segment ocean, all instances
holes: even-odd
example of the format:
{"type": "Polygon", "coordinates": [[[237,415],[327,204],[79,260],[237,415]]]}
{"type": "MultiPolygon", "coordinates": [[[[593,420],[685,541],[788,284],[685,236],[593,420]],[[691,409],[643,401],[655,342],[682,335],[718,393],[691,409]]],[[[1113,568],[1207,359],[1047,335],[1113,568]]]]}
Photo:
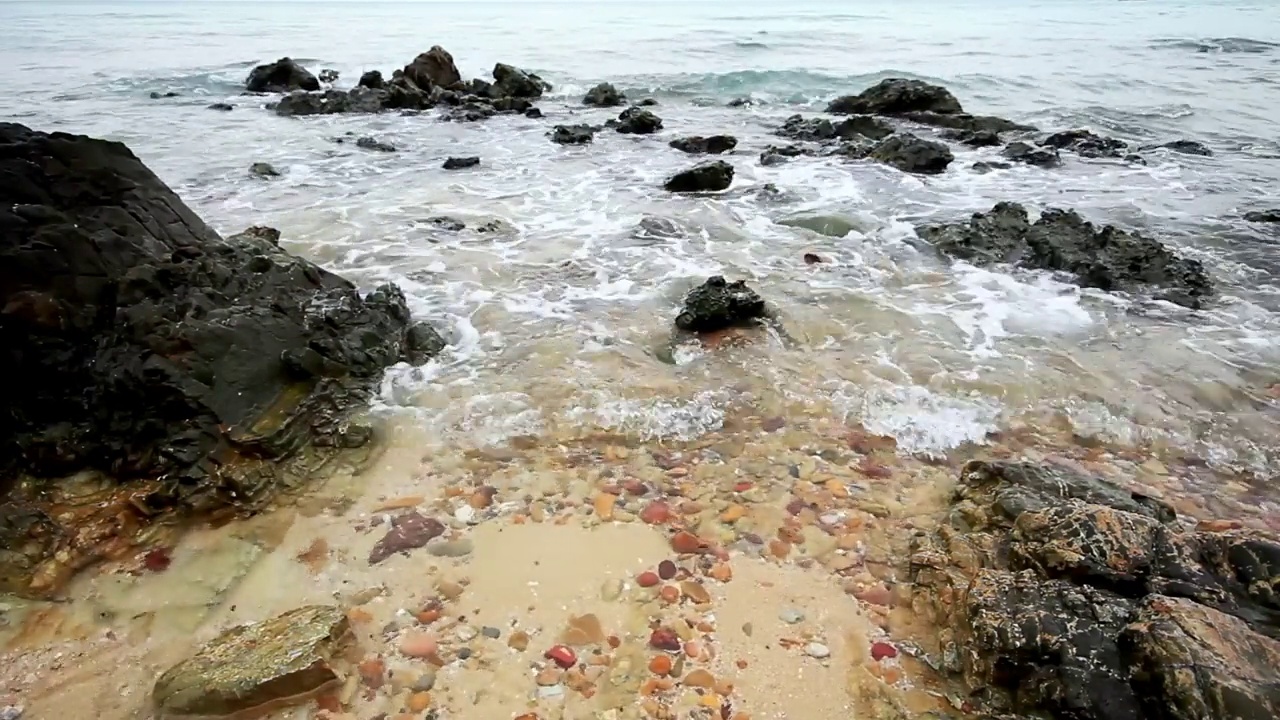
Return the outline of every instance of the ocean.
{"type": "Polygon", "coordinates": [[[404,287],[416,315],[432,321],[451,343],[442,358],[422,368],[395,367],[385,380],[377,412],[443,446],[485,446],[517,436],[613,431],[653,440],[696,438],[745,412],[832,419],[895,435],[904,450],[938,454],[1016,427],[1067,428],[1076,436],[1180,449],[1215,465],[1270,479],[1280,467],[1280,236],[1276,227],[1244,222],[1244,211],[1280,205],[1280,14],[1273,3],[1230,0],[899,0],[892,2],[289,2],[0,2],[0,119],[124,141],[219,232],[265,223],[282,230],[286,247],[368,286],[390,279],[404,287]],[[957,161],[942,176],[916,177],[873,163],[809,157],[771,168],[757,158],[786,116],[821,113],[827,101],[898,75],[947,85],[971,112],[1000,115],[1050,131],[1084,127],[1140,145],[1189,138],[1212,148],[1212,158],[1156,151],[1143,166],[1068,156],[1060,169],[1021,167],[982,174],[969,167],[999,151],[956,146],[957,161]],[[1003,200],[1076,209],[1091,220],[1139,230],[1207,263],[1220,295],[1197,312],[1142,298],[1086,291],[1050,275],[945,262],[915,237],[914,224],[957,219],[1003,200]],[[476,123],[441,122],[434,113],[281,118],[241,91],[250,67],[288,55],[312,69],[335,68],[345,88],[370,68],[388,74],[437,43],[451,51],[465,77],[486,77],[496,61],[536,71],[555,88],[540,104],[547,119],[503,116],[476,123]],[[671,322],[687,289],[716,273],[747,280],[779,308],[788,336],[722,351],[667,346],[671,322]],[[632,99],[653,98],[666,129],[655,138],[602,133],[592,146],[567,148],[549,142],[545,131],[558,122],[602,122],[617,112],[582,107],[583,91],[600,81],[612,81],[632,99]],[[663,177],[696,161],[665,144],[672,136],[722,132],[738,136],[735,187],[721,196],[672,197],[658,189],[663,177]],[[347,133],[376,136],[399,150],[380,154],[333,141],[347,133]],[[499,232],[448,232],[426,220],[441,214],[476,226],[496,220],[499,232]],[[439,168],[448,155],[479,155],[481,168],[453,174],[439,168]],[[254,162],[270,162],[283,176],[266,182],[246,172],[254,162]],[[661,237],[636,231],[642,222],[675,228],[661,237]],[[848,230],[839,237],[807,229],[835,224],[848,230]],[[805,252],[830,261],[809,266],[805,252]]]}

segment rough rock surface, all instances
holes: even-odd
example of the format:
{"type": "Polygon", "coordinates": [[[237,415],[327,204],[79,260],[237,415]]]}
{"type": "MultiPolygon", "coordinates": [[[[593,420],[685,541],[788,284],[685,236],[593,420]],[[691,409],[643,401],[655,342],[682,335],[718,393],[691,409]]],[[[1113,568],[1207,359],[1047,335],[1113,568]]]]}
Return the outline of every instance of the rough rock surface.
{"type": "Polygon", "coordinates": [[[433,46],[427,51],[416,56],[414,60],[404,67],[402,74],[419,87],[427,90],[433,86],[448,87],[461,82],[461,75],[451,54],[440,46],[433,46]]]}
{"type": "Polygon", "coordinates": [[[1209,157],[1213,155],[1211,149],[1204,144],[1196,141],[1181,139],[1158,144],[1142,146],[1138,150],[1145,151],[1160,149],[1165,149],[1183,154],[1195,155],[1209,157]]]}
{"type": "Polygon", "coordinates": [[[721,276],[713,276],[687,294],[681,311],[675,321],[676,327],[681,331],[703,333],[750,325],[768,317],[766,302],[742,280],[729,283],[721,276]]]}
{"type": "MultiPolygon", "coordinates": [[[[405,297],[391,284],[362,296],[351,283],[279,248],[277,231],[259,227],[224,239],[212,230],[122,144],[62,133],[45,134],[13,123],[0,127],[0,374],[24,380],[0,389],[0,478],[57,477],[94,469],[118,481],[136,480],[147,492],[134,503],[151,513],[253,504],[279,485],[277,462],[313,444],[355,446],[368,442],[369,428],[347,424],[345,415],[359,407],[386,367],[403,359],[418,365],[445,344],[426,325],[414,334],[405,297]]],[[[32,579],[88,560],[72,529],[60,529],[39,503],[11,495],[0,511],[0,567],[1,590],[39,594],[53,589],[32,579]]]]}
{"type": "Polygon", "coordinates": [[[953,130],[944,134],[944,137],[972,147],[990,147],[1002,145],[1002,141],[997,132],[986,130],[953,130]]]}
{"type": "Polygon", "coordinates": [[[431,540],[443,534],[446,528],[440,521],[426,517],[414,511],[392,518],[389,532],[375,544],[370,553],[369,564],[376,564],[396,553],[423,547],[431,540]]]}
{"type": "Polygon", "coordinates": [[[1061,165],[1061,157],[1055,148],[1047,146],[1036,146],[1024,141],[1015,141],[1004,148],[1001,154],[1006,158],[1013,161],[1044,168],[1053,168],[1061,165]]]}
{"type": "Polygon", "coordinates": [[[731,186],[734,175],[734,169],[732,165],[722,160],[710,161],[678,173],[668,178],[664,184],[665,189],[672,192],[704,192],[725,190],[731,186]]]}
{"type": "Polygon", "coordinates": [[[263,622],[231,628],[198,650],[195,655],[170,668],[155,683],[153,699],[162,717],[222,717],[306,701],[317,691],[335,684],[340,679],[329,664],[341,651],[350,634],[345,612],[336,606],[304,606],[263,622]]]}
{"type": "Polygon", "coordinates": [[[359,79],[357,85],[363,87],[374,89],[379,89],[385,87],[385,81],[380,71],[376,70],[371,70],[363,73],[359,79]]]}
{"type": "Polygon", "coordinates": [[[937,531],[916,537],[910,561],[917,590],[914,606],[942,623],[940,667],[960,674],[1001,713],[1075,720],[1227,720],[1276,717],[1280,709],[1280,682],[1275,671],[1280,654],[1280,541],[1250,531],[1182,531],[1170,506],[1066,466],[1005,461],[973,461],[962,470],[948,521],[937,531]]]}
{"type": "Polygon", "coordinates": [[[1086,129],[1075,129],[1056,133],[1046,137],[1042,144],[1051,147],[1072,152],[1081,156],[1091,158],[1121,158],[1127,154],[1128,144],[1122,140],[1098,135],[1086,129]]]}
{"type": "Polygon", "coordinates": [[[626,95],[620,92],[610,83],[600,83],[588,91],[583,98],[583,104],[601,107],[614,107],[622,104],[626,102],[626,95]]]}
{"type": "Polygon", "coordinates": [[[578,145],[587,144],[592,142],[596,131],[594,127],[584,124],[575,125],[557,125],[550,134],[552,141],[558,144],[567,145],[578,145]]]}
{"type": "Polygon", "coordinates": [[[769,145],[761,154],[759,160],[762,165],[767,166],[774,166],[782,164],[796,157],[814,154],[807,149],[797,145],[775,146],[769,145]]]}
{"type": "Polygon", "coordinates": [[[652,134],[662,129],[663,125],[662,119],[652,112],[637,106],[623,111],[618,117],[618,123],[615,128],[616,132],[634,134],[652,134]]]}
{"type": "Polygon", "coordinates": [[[859,94],[836,98],[827,106],[827,112],[835,114],[868,114],[895,115],[918,111],[945,114],[962,112],[961,104],[946,88],[919,80],[898,78],[888,78],[859,94]]]}
{"type": "Polygon", "coordinates": [[[446,159],[442,165],[442,169],[449,170],[464,169],[479,166],[481,162],[480,156],[469,156],[467,157],[450,157],[446,159]]]}
{"type": "Polygon", "coordinates": [[[870,151],[869,157],[906,172],[924,174],[935,174],[943,172],[955,158],[946,145],[933,141],[923,139],[906,132],[893,135],[877,143],[870,151]]]}
{"type": "MultiPolygon", "coordinates": [[[[497,63],[492,72],[494,82],[492,88],[492,94],[496,97],[525,98],[538,98],[546,91],[550,90],[551,86],[536,75],[506,64],[497,63]]],[[[521,108],[521,113],[526,108],[521,108]]]]}
{"type": "Polygon", "coordinates": [[[327,68],[321,70],[318,77],[319,82],[331,84],[336,82],[339,78],[341,74],[336,70],[327,68]]]}
{"type": "Polygon", "coordinates": [[[699,136],[695,135],[671,140],[669,146],[690,154],[721,154],[731,151],[736,147],[738,142],[735,137],[728,135],[699,136]]]}
{"type": "Polygon", "coordinates": [[[918,234],[945,254],[981,265],[1008,263],[1028,268],[1072,273],[1079,285],[1108,291],[1159,288],[1158,297],[1192,308],[1199,307],[1213,292],[1207,272],[1199,261],[1181,257],[1157,241],[1107,225],[1098,229],[1074,212],[1055,209],[1045,210],[1034,224],[1030,222],[1025,208],[1018,203],[998,203],[989,213],[976,213],[965,223],[917,227],[918,234]]]}
{"type": "Polygon", "coordinates": [[[782,126],[775,131],[776,135],[799,141],[822,142],[859,137],[881,140],[895,133],[893,126],[880,119],[864,115],[857,115],[834,123],[827,118],[806,118],[798,114],[788,117],[782,126]]]}
{"type": "Polygon", "coordinates": [[[285,57],[274,62],[257,66],[250,71],[245,83],[246,89],[252,92],[289,92],[295,90],[315,91],[320,89],[320,84],[317,78],[292,59],[285,57]]]}
{"type": "Polygon", "coordinates": [[[1246,212],[1243,217],[1247,222],[1266,223],[1280,223],[1280,208],[1275,209],[1271,209],[1246,212]]]}
{"type": "Polygon", "coordinates": [[[423,90],[401,75],[377,88],[361,85],[346,91],[331,89],[321,92],[295,91],[281,98],[274,106],[274,111],[281,116],[300,116],[343,113],[374,113],[389,109],[418,110],[434,107],[441,99],[436,90],[423,90]]]}

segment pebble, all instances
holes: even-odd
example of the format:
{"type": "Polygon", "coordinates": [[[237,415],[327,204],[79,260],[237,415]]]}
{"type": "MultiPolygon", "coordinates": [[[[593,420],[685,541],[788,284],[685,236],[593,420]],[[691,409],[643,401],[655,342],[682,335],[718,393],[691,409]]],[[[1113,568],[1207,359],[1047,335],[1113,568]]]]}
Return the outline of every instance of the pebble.
{"type": "Polygon", "coordinates": [[[414,683],[413,690],[417,692],[426,692],[433,689],[436,681],[437,670],[435,665],[427,664],[423,669],[421,674],[414,683]]]}
{"type": "Polygon", "coordinates": [[[549,667],[540,671],[535,677],[535,684],[545,687],[559,684],[563,676],[563,672],[556,668],[549,667]]]}
{"type": "Polygon", "coordinates": [[[870,650],[872,658],[877,661],[888,658],[893,658],[897,656],[898,652],[897,648],[889,642],[878,641],[872,644],[870,650]]]}
{"type": "Polygon", "coordinates": [[[797,624],[801,622],[805,619],[805,615],[798,610],[791,608],[786,608],[781,611],[778,616],[781,621],[787,624],[797,624]]]}
{"type": "Polygon", "coordinates": [[[661,578],[658,574],[651,571],[647,571],[642,573],[637,577],[636,581],[639,586],[643,588],[647,588],[655,586],[661,582],[661,578]]]}
{"type": "Polygon", "coordinates": [[[508,640],[508,646],[516,651],[521,652],[527,649],[530,641],[530,637],[527,632],[521,631],[517,631],[512,633],[508,640]]]}
{"type": "Polygon", "coordinates": [[[682,682],[685,686],[710,689],[715,687],[715,678],[709,671],[700,668],[692,671],[685,676],[682,682]]]}
{"type": "Polygon", "coordinates": [[[474,548],[473,542],[469,539],[464,538],[449,541],[431,544],[427,548],[428,553],[434,556],[441,557],[462,557],[471,554],[474,548]]]}
{"type": "Polygon", "coordinates": [[[462,595],[464,589],[462,585],[449,581],[441,581],[437,583],[436,590],[447,600],[455,600],[462,595]]]}
{"type": "Polygon", "coordinates": [[[0,720],[19,720],[23,715],[24,711],[24,707],[19,705],[8,705],[0,709],[0,720]]]}
{"type": "Polygon", "coordinates": [[[690,581],[684,581],[680,583],[680,589],[682,594],[696,604],[703,604],[711,602],[711,598],[708,592],[704,586],[696,582],[690,581]]]}
{"type": "Polygon", "coordinates": [[[425,710],[431,705],[431,695],[427,692],[418,692],[413,694],[408,698],[407,707],[411,712],[419,713],[425,710]]]}
{"type": "Polygon", "coordinates": [[[468,642],[476,638],[479,633],[475,628],[467,625],[463,625],[457,629],[455,634],[458,640],[464,642],[468,642]]]}
{"type": "Polygon", "coordinates": [[[601,598],[606,601],[614,601],[620,598],[624,588],[624,584],[622,580],[618,579],[611,579],[604,582],[601,589],[601,598]]]}
{"type": "Polygon", "coordinates": [[[549,649],[544,653],[544,657],[553,661],[562,668],[571,668],[577,661],[577,657],[575,651],[564,645],[555,645],[549,649]]]}
{"type": "Polygon", "coordinates": [[[690,554],[698,552],[704,547],[703,541],[695,535],[686,531],[680,531],[673,536],[670,543],[673,550],[678,553],[683,554],[690,554]]]}
{"type": "Polygon", "coordinates": [[[639,514],[640,519],[647,524],[661,524],[667,522],[670,518],[672,514],[670,507],[667,503],[659,501],[655,501],[646,506],[639,514]]]}
{"type": "Polygon", "coordinates": [[[658,567],[658,575],[663,580],[669,580],[675,577],[677,573],[677,566],[670,560],[663,560],[658,567]]]}
{"type": "Polygon", "coordinates": [[[464,661],[468,659],[473,655],[474,651],[470,647],[465,647],[457,650],[457,658],[464,661]]]}
{"type": "Polygon", "coordinates": [[[805,646],[805,653],[811,657],[818,659],[823,659],[829,657],[831,653],[830,649],[824,644],[813,642],[805,646]]]}
{"type": "Polygon", "coordinates": [[[424,659],[434,656],[438,651],[438,643],[434,636],[423,633],[409,633],[402,637],[399,646],[400,652],[409,657],[424,659]]]}
{"type": "Polygon", "coordinates": [[[498,628],[490,626],[485,626],[481,628],[481,634],[488,638],[497,639],[501,636],[501,630],[498,628]]]}
{"type": "Polygon", "coordinates": [[[455,510],[454,517],[458,522],[469,525],[477,523],[479,514],[475,508],[469,505],[462,505],[455,510]]]}
{"type": "Polygon", "coordinates": [[[647,668],[654,674],[660,676],[666,676],[672,671],[673,665],[672,661],[668,655],[655,655],[650,661],[647,668]]]}
{"type": "Polygon", "coordinates": [[[565,689],[563,685],[551,685],[539,687],[538,692],[539,697],[545,699],[549,699],[562,697],[565,693],[565,689]]]}
{"type": "Polygon", "coordinates": [[[659,628],[654,630],[651,634],[649,642],[650,647],[671,652],[675,652],[681,650],[682,644],[678,636],[672,630],[665,628],[659,628]]]}

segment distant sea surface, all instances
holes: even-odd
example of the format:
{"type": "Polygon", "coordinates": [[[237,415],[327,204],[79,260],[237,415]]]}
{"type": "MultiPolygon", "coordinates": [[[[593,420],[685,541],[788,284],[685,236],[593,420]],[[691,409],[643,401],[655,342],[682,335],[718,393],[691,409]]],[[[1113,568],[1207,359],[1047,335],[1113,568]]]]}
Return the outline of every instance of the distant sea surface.
{"type": "Polygon", "coordinates": [[[1213,462],[1271,476],[1279,466],[1280,238],[1277,228],[1243,222],[1244,211],[1280,205],[1280,10],[1274,2],[1226,0],[922,0],[819,2],[0,2],[0,119],[122,140],[222,233],[262,223],[282,229],[287,247],[367,285],[394,279],[452,344],[430,367],[392,369],[383,388],[381,409],[431,430],[443,443],[485,444],[520,434],[602,427],[654,438],[691,437],[720,426],[744,393],[765,409],[844,419],[897,435],[908,450],[943,451],[1015,422],[1065,416],[1078,433],[1181,446],[1213,462]],[[971,112],[1006,116],[1051,131],[1084,126],[1138,145],[1190,138],[1213,149],[1212,158],[1151,152],[1146,166],[1068,157],[1060,170],[1021,167],[981,174],[970,167],[999,150],[957,147],[957,161],[941,176],[920,178],[871,163],[809,157],[767,168],[757,158],[787,115],[820,113],[827,101],[896,75],[946,84],[971,112]],[[1221,294],[1196,313],[1140,298],[1090,293],[1049,275],[948,264],[916,239],[913,224],[960,218],[1002,200],[1077,209],[1089,219],[1147,233],[1207,263],[1221,294]],[[442,122],[432,113],[280,118],[240,91],[251,66],[285,56],[340,72],[342,88],[371,68],[388,74],[435,44],[449,49],[465,77],[487,77],[496,61],[536,71],[553,84],[541,120],[507,116],[471,124],[442,122]],[[746,278],[781,310],[792,339],[721,353],[661,349],[685,290],[716,272],[746,278]],[[636,99],[654,97],[666,128],[657,138],[604,133],[586,148],[561,148],[545,138],[555,122],[602,122],[617,112],[582,107],[584,90],[607,79],[636,99]],[[662,177],[695,161],[666,146],[676,134],[736,134],[735,188],[718,197],[671,197],[658,190],[662,177]],[[426,220],[439,215],[502,226],[498,233],[450,232],[426,220]],[[374,136],[399,150],[378,154],[333,140],[348,133],[374,136]],[[480,155],[481,168],[449,174],[439,164],[448,155],[480,155]],[[848,224],[841,238],[811,231],[816,217],[848,224]],[[261,160],[282,171],[272,182],[248,176],[247,167],[261,160]],[[648,218],[677,229],[661,237],[636,230],[648,218]],[[832,261],[811,267],[800,259],[808,251],[832,261]],[[735,97],[755,100],[749,107],[726,107],[735,97]],[[207,109],[211,102],[231,103],[231,113],[207,109]],[[782,196],[753,193],[770,182],[782,196]]]}

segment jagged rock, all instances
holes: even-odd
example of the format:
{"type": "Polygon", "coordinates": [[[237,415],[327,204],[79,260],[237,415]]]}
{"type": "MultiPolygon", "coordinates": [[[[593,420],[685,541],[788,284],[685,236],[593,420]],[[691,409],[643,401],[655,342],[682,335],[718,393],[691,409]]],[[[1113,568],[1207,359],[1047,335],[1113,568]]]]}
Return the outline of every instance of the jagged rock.
{"type": "Polygon", "coordinates": [[[327,68],[320,71],[318,78],[321,83],[331,84],[335,82],[339,79],[340,75],[338,71],[333,69],[327,69],[327,68]]]}
{"type": "Polygon", "coordinates": [[[263,162],[254,162],[249,169],[250,174],[257,177],[266,178],[277,177],[281,175],[280,171],[269,163],[263,162]]]}
{"type": "Polygon", "coordinates": [[[423,516],[414,510],[391,519],[391,526],[386,535],[377,542],[371,550],[368,560],[370,565],[379,563],[394,554],[423,547],[431,540],[443,534],[446,528],[440,521],[423,516]]]}
{"type": "Polygon", "coordinates": [[[551,90],[551,86],[536,75],[502,63],[497,63],[492,72],[494,78],[493,93],[498,97],[533,98],[541,97],[543,92],[551,90]]]}
{"type": "Polygon", "coordinates": [[[671,140],[669,146],[690,154],[721,154],[733,150],[737,145],[737,138],[728,135],[700,136],[695,135],[671,140]]]}
{"type": "Polygon", "coordinates": [[[681,311],[675,321],[676,328],[683,331],[701,333],[712,332],[729,328],[750,325],[768,317],[768,311],[765,301],[741,280],[730,283],[721,276],[713,276],[687,294],[681,311]]]}
{"type": "Polygon", "coordinates": [[[893,135],[877,143],[869,152],[869,157],[905,172],[924,174],[935,174],[943,172],[954,158],[949,148],[941,143],[922,139],[906,132],[893,135]]]}
{"type": "Polygon", "coordinates": [[[963,112],[960,103],[946,88],[915,79],[889,78],[855,96],[843,96],[832,101],[827,108],[827,112],[835,114],[868,114],[895,115],[909,112],[920,111],[944,114],[963,112]]]}
{"type": "Polygon", "coordinates": [[[434,86],[441,87],[449,87],[461,82],[461,76],[451,54],[440,46],[433,46],[427,51],[416,56],[414,60],[403,68],[403,75],[417,87],[427,90],[434,86]]]}
{"type": "Polygon", "coordinates": [[[774,166],[782,164],[798,156],[812,154],[811,152],[804,148],[797,145],[777,146],[769,145],[761,154],[759,160],[762,166],[774,166]]]}
{"type": "Polygon", "coordinates": [[[665,181],[664,187],[667,191],[684,193],[691,192],[708,192],[725,190],[731,185],[734,175],[734,167],[723,160],[718,160],[701,164],[672,176],[665,181]]]}
{"type": "Polygon", "coordinates": [[[644,98],[634,104],[637,106],[642,107],[651,107],[659,105],[659,102],[654,98],[644,98]]]}
{"type": "Polygon", "coordinates": [[[1002,141],[997,132],[986,130],[954,130],[944,134],[944,137],[972,147],[989,147],[1002,145],[1002,141]]]}
{"type": "Polygon", "coordinates": [[[601,83],[590,89],[583,98],[583,104],[601,107],[614,107],[622,104],[626,102],[626,95],[620,92],[610,83],[601,83]]]}
{"type": "Polygon", "coordinates": [[[552,141],[558,144],[567,145],[579,145],[591,143],[594,137],[595,129],[591,126],[583,124],[569,126],[563,125],[556,125],[551,134],[552,141]]]}
{"type": "Polygon", "coordinates": [[[1125,156],[1128,146],[1126,142],[1117,139],[1101,136],[1083,128],[1055,133],[1047,137],[1041,144],[1061,150],[1067,150],[1083,157],[1094,158],[1119,158],[1125,156]]]}
{"type": "Polygon", "coordinates": [[[990,132],[994,133],[1011,132],[1035,132],[1035,127],[993,116],[977,116],[964,113],[950,113],[919,111],[899,113],[896,117],[926,125],[975,132],[990,132]]]}
{"type": "Polygon", "coordinates": [[[475,167],[480,165],[481,159],[477,156],[472,156],[468,157],[450,157],[445,160],[442,166],[444,170],[454,170],[475,167]]]}
{"type": "Polygon", "coordinates": [[[662,119],[652,112],[639,107],[631,107],[621,113],[618,117],[618,123],[615,128],[616,132],[635,134],[652,134],[663,128],[662,119]]]}
{"type": "Polygon", "coordinates": [[[787,118],[782,126],[774,132],[779,136],[802,141],[826,141],[836,137],[835,125],[829,120],[824,118],[805,118],[797,113],[787,118]]]}
{"type": "Polygon", "coordinates": [[[470,101],[447,110],[441,119],[451,122],[476,122],[490,118],[497,114],[497,110],[492,105],[475,101],[470,101]]]}
{"type": "Polygon", "coordinates": [[[1044,168],[1053,168],[1061,165],[1061,159],[1057,150],[1051,147],[1038,146],[1022,141],[1016,141],[1003,148],[1002,156],[1013,161],[1044,168]]]}
{"type": "Polygon", "coordinates": [[[1280,208],[1276,209],[1270,209],[1246,212],[1243,217],[1247,222],[1264,223],[1280,223],[1280,208]]]}
{"type": "Polygon", "coordinates": [[[1157,241],[1107,225],[1098,230],[1073,211],[1046,209],[1034,224],[1030,223],[1025,208],[1017,203],[998,203],[989,213],[976,213],[965,223],[919,227],[916,232],[945,254],[981,265],[1009,263],[1032,269],[1059,271],[1074,274],[1076,284],[1106,291],[1159,289],[1159,298],[1197,309],[1213,292],[1212,283],[1200,261],[1181,257],[1157,241]]]}
{"type": "Polygon", "coordinates": [[[331,606],[305,606],[260,623],[231,628],[199,649],[194,656],[170,668],[155,683],[153,698],[160,715],[164,717],[227,717],[307,702],[319,691],[333,687],[341,679],[331,665],[350,638],[349,624],[342,608],[331,606]]]}
{"type": "Polygon", "coordinates": [[[390,144],[369,136],[362,136],[357,139],[355,144],[360,148],[365,149],[383,152],[396,152],[397,148],[390,144]]]}
{"type": "MultiPolygon", "coordinates": [[[[0,389],[0,477],[61,478],[83,470],[98,470],[127,488],[141,488],[131,502],[116,510],[128,525],[168,511],[206,511],[232,504],[251,507],[279,487],[283,461],[313,446],[347,446],[368,440],[368,427],[348,423],[347,414],[361,408],[386,367],[405,358],[411,319],[402,291],[387,284],[362,297],[350,282],[279,248],[277,232],[259,228],[224,239],[214,232],[122,144],[62,133],[44,134],[16,124],[0,125],[0,373],[23,380],[0,389]]],[[[40,508],[58,483],[43,480],[29,505],[0,504],[0,563],[0,591],[42,595],[56,590],[49,578],[85,565],[100,550],[63,522],[76,522],[74,514],[51,515],[40,508]],[[51,576],[31,576],[41,566],[58,570],[51,576]]]]}
{"type": "Polygon", "coordinates": [[[235,108],[231,104],[222,102],[221,102],[209,104],[207,107],[209,109],[227,112],[227,111],[231,111],[235,108]]]}
{"type": "Polygon", "coordinates": [[[245,83],[247,90],[251,92],[290,92],[295,90],[316,91],[320,89],[320,84],[316,77],[292,59],[285,57],[275,62],[257,66],[250,71],[245,83]]]}
{"type": "Polygon", "coordinates": [[[357,84],[359,86],[374,89],[380,89],[385,86],[385,82],[381,72],[377,70],[371,70],[363,73],[360,77],[357,84]]]}
{"type": "Polygon", "coordinates": [[[846,140],[834,145],[828,146],[824,154],[828,156],[838,156],[848,159],[859,160],[868,157],[878,144],[867,138],[862,137],[851,140],[846,140]]]}

